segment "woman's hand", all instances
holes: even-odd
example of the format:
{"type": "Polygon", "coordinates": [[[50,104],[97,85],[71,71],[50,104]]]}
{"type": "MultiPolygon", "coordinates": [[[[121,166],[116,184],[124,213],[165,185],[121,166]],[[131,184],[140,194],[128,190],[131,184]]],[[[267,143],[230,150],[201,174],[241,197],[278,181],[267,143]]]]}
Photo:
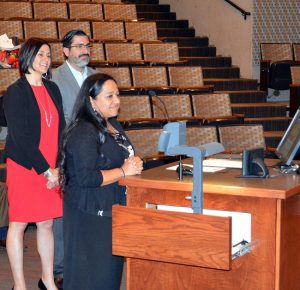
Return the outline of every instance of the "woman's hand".
{"type": "Polygon", "coordinates": [[[57,168],[54,169],[50,168],[44,173],[44,175],[47,179],[46,187],[49,189],[51,189],[55,187],[59,184],[59,172],[57,168]]]}
{"type": "Polygon", "coordinates": [[[125,176],[136,175],[141,174],[141,173],[143,169],[143,162],[140,157],[136,156],[132,156],[125,160],[121,168],[123,171],[125,176]]]}

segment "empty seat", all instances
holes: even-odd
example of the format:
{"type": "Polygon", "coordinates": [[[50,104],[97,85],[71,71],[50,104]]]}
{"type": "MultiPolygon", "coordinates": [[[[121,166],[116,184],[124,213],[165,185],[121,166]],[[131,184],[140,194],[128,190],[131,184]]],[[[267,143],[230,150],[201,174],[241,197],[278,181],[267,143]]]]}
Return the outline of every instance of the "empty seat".
{"type": "Polygon", "coordinates": [[[180,61],[179,59],[179,55],[178,46],[177,42],[171,43],[172,42],[168,43],[145,43],[143,44],[143,48],[144,60],[151,63],[176,63],[180,61]]]}
{"type": "Polygon", "coordinates": [[[125,35],[124,26],[123,22],[119,21],[113,22],[97,22],[93,21],[92,23],[93,35],[93,39],[102,41],[109,40],[113,40],[124,41],[125,39],[125,35]]]}
{"type": "Polygon", "coordinates": [[[3,20],[1,21],[0,22],[0,35],[6,33],[10,39],[12,37],[17,37],[18,39],[22,39],[24,38],[23,31],[22,21],[18,20],[3,20]]]}
{"type": "Polygon", "coordinates": [[[186,130],[186,143],[188,146],[199,147],[204,144],[214,142],[218,142],[217,128],[213,126],[193,126],[191,127],[187,127],[186,130]]]}
{"type": "Polygon", "coordinates": [[[157,31],[156,22],[146,22],[142,21],[144,22],[125,22],[126,38],[137,42],[152,41],[156,41],[158,40],[157,35],[157,31]]]}
{"type": "Polygon", "coordinates": [[[300,66],[295,66],[291,67],[291,68],[292,84],[296,85],[300,85],[300,66]]]}
{"type": "Polygon", "coordinates": [[[157,149],[159,137],[163,129],[159,128],[139,128],[141,129],[136,129],[128,130],[124,131],[129,138],[135,150],[135,155],[139,156],[142,158],[147,158],[152,157],[158,155],[158,151],[157,149]]]}
{"type": "Polygon", "coordinates": [[[223,145],[226,151],[234,153],[239,153],[245,150],[249,150],[259,148],[266,148],[264,136],[263,125],[235,125],[233,126],[221,126],[217,129],[219,130],[220,141],[223,145]]]}
{"type": "Polygon", "coordinates": [[[212,86],[208,85],[204,85],[202,70],[203,69],[199,66],[177,66],[171,67],[172,66],[168,67],[169,74],[170,86],[177,89],[178,90],[184,91],[189,90],[212,90],[212,86]]]}
{"type": "Polygon", "coordinates": [[[63,19],[68,19],[67,4],[65,3],[54,3],[56,2],[51,3],[47,3],[37,2],[38,3],[33,3],[34,14],[34,18],[37,19],[41,20],[48,19],[54,20],[63,19]]]}
{"type": "Polygon", "coordinates": [[[91,2],[104,3],[120,3],[118,4],[122,3],[122,0],[91,0],[91,2]]]}
{"type": "Polygon", "coordinates": [[[190,99],[190,96],[186,94],[173,94],[171,95],[161,95],[157,97],[155,96],[152,97],[153,110],[153,114],[155,118],[167,119],[172,120],[176,120],[188,118],[192,117],[192,111],[190,99]]]}
{"type": "Polygon", "coordinates": [[[82,20],[80,19],[87,20],[103,20],[103,14],[102,5],[97,3],[69,3],[69,7],[70,19],[77,20],[82,20]]]}
{"type": "Polygon", "coordinates": [[[118,117],[119,121],[123,123],[128,122],[135,122],[150,121],[152,118],[152,111],[149,96],[145,95],[129,95],[127,96],[120,96],[120,109],[118,117]]]}
{"type": "Polygon", "coordinates": [[[135,88],[144,89],[163,89],[168,88],[168,84],[167,77],[166,67],[162,66],[159,66],[155,67],[132,67],[132,71],[133,85],[135,88]]]}
{"type": "Polygon", "coordinates": [[[33,37],[43,38],[48,39],[57,39],[58,37],[57,33],[56,22],[54,21],[24,21],[24,26],[25,38],[27,39],[33,37]]]}
{"type": "Polygon", "coordinates": [[[97,71],[107,74],[113,77],[116,81],[120,90],[124,89],[123,90],[132,88],[130,73],[129,67],[101,67],[97,68],[97,71]]]}
{"type": "Polygon", "coordinates": [[[136,6],[135,4],[104,4],[104,19],[109,20],[130,20],[137,19],[137,15],[136,6]]]}
{"type": "Polygon", "coordinates": [[[106,43],[105,45],[106,57],[107,61],[111,63],[141,63],[143,62],[142,57],[141,47],[139,43],[106,43]]]}
{"type": "Polygon", "coordinates": [[[300,61],[300,43],[293,43],[293,47],[294,59],[296,61],[300,61]]]}
{"type": "Polygon", "coordinates": [[[72,30],[77,29],[83,30],[89,37],[91,37],[90,24],[88,21],[60,21],[59,20],[58,25],[59,38],[62,39],[66,34],[67,33],[72,30]]]}
{"type": "Polygon", "coordinates": [[[192,95],[192,101],[194,116],[202,117],[204,119],[204,123],[209,123],[214,122],[214,124],[218,125],[226,123],[226,124],[231,123],[243,123],[243,115],[233,115],[232,112],[230,99],[229,94],[215,93],[217,94],[209,93],[211,94],[206,94],[192,95]]]}
{"type": "Polygon", "coordinates": [[[103,45],[102,43],[92,43],[92,46],[90,52],[90,64],[93,65],[98,65],[106,63],[103,45]]]}
{"type": "Polygon", "coordinates": [[[18,69],[0,69],[0,94],[3,94],[10,85],[14,82],[20,77],[18,69]]]}
{"type": "Polygon", "coordinates": [[[0,3],[0,18],[3,19],[22,18],[27,19],[31,19],[32,17],[32,10],[31,3],[29,2],[24,2],[16,1],[12,2],[5,1],[1,2],[0,3]]]}
{"type": "Polygon", "coordinates": [[[260,47],[261,51],[260,74],[260,86],[261,90],[267,91],[268,87],[277,90],[285,90],[289,88],[289,84],[291,83],[290,66],[293,65],[293,56],[292,47],[290,43],[261,43],[260,47]]]}
{"type": "Polygon", "coordinates": [[[50,42],[51,49],[52,65],[55,66],[61,65],[64,61],[65,60],[63,50],[62,43],[60,42],[50,42]]]}

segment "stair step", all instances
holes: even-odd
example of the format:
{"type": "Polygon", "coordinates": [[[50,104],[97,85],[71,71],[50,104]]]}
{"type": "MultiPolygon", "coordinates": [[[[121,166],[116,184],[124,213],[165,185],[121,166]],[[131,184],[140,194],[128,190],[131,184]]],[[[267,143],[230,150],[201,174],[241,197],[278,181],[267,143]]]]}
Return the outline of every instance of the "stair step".
{"type": "MultiPolygon", "coordinates": [[[[188,20],[156,20],[156,24],[157,28],[189,28],[189,24],[188,20]]],[[[192,45],[186,45],[189,46],[194,46],[192,45]]],[[[206,44],[202,45],[205,46],[206,44]]],[[[175,42],[177,42],[176,39],[175,42]]]]}
{"type": "Polygon", "coordinates": [[[212,79],[206,78],[208,79],[204,79],[204,83],[207,84],[214,85],[214,90],[220,91],[224,91],[233,90],[231,91],[238,90],[253,90],[257,89],[257,81],[252,79],[235,78],[225,79],[212,79]]]}
{"type": "Polygon", "coordinates": [[[131,4],[159,4],[159,0],[128,0],[124,1],[124,3],[131,4]]]}
{"type": "Polygon", "coordinates": [[[195,36],[195,32],[194,28],[188,28],[184,29],[180,28],[171,28],[173,29],[165,28],[159,28],[161,29],[157,29],[158,37],[183,37],[181,36],[193,37],[195,36]]]}
{"type": "Polygon", "coordinates": [[[245,118],[245,120],[244,120],[246,124],[262,124],[264,129],[264,131],[277,131],[275,130],[285,131],[287,128],[291,120],[291,118],[287,117],[263,117],[261,118],[245,118]]]}
{"type": "Polygon", "coordinates": [[[264,132],[265,142],[267,147],[270,147],[277,148],[278,145],[282,138],[284,134],[284,131],[266,131],[268,132],[264,132]]]}
{"type": "Polygon", "coordinates": [[[198,65],[204,67],[230,67],[232,63],[232,61],[231,57],[215,56],[217,57],[184,57],[180,58],[180,59],[188,61],[189,65],[198,65]]]}
{"type": "Polygon", "coordinates": [[[172,12],[137,12],[138,19],[139,18],[141,18],[147,20],[156,20],[161,19],[159,20],[167,19],[165,20],[169,19],[176,20],[176,13],[172,12]]]}
{"type": "Polygon", "coordinates": [[[216,56],[216,47],[214,46],[204,46],[202,47],[179,47],[179,56],[182,57],[190,57],[207,56],[216,56]]]}
{"type": "MultiPolygon", "coordinates": [[[[208,37],[204,36],[205,37],[201,37],[197,36],[199,37],[169,37],[162,40],[165,42],[177,42],[179,47],[190,46],[207,46],[209,45],[209,41],[208,37]]],[[[161,21],[157,21],[157,23],[159,22],[161,21]]]]}
{"type": "Polygon", "coordinates": [[[247,118],[253,118],[274,117],[286,117],[286,105],[285,103],[281,103],[277,102],[279,103],[250,103],[232,104],[232,112],[235,114],[244,114],[246,119],[247,118]]]}
{"type": "Polygon", "coordinates": [[[266,102],[266,93],[263,91],[254,90],[244,91],[216,91],[216,90],[213,92],[218,93],[227,93],[230,95],[230,99],[232,104],[237,103],[261,103],[266,102]]]}
{"type": "Polygon", "coordinates": [[[239,78],[240,76],[240,69],[237,67],[217,67],[219,68],[211,67],[206,67],[202,69],[203,71],[203,77],[206,78],[239,78]]]}
{"type": "Polygon", "coordinates": [[[170,12],[170,5],[162,4],[137,4],[136,7],[137,12],[163,12],[167,13],[170,12]]]}

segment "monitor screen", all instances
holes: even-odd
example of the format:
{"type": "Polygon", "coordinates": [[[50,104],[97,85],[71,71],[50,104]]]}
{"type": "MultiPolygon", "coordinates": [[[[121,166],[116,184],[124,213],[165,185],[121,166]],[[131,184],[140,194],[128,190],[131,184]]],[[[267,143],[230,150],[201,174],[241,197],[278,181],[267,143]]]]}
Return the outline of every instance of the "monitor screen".
{"type": "Polygon", "coordinates": [[[290,166],[300,146],[300,109],[298,109],[291,122],[289,126],[275,151],[275,153],[281,161],[281,165],[286,166],[290,166]]]}

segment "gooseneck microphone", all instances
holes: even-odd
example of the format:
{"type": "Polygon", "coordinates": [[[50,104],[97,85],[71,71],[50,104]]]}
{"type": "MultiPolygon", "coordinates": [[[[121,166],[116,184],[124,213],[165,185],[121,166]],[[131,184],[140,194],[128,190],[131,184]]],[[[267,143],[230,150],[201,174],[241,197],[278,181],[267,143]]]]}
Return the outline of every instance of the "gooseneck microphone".
{"type": "MultiPolygon", "coordinates": [[[[163,107],[163,112],[166,119],[169,124],[170,120],[169,115],[167,110],[166,105],[162,99],[157,95],[155,91],[151,90],[150,91],[149,89],[148,94],[152,99],[152,102],[155,97],[162,105],[163,107]]],[[[154,102],[155,104],[155,101],[154,102]]]]}

